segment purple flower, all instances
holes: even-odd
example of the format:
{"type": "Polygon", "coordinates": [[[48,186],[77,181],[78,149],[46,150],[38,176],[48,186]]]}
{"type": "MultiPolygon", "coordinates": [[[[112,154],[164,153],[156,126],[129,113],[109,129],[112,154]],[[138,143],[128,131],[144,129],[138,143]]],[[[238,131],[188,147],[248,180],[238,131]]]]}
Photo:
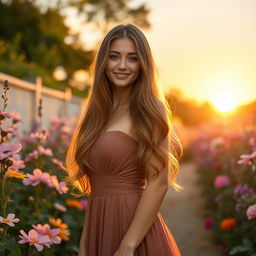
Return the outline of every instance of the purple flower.
{"type": "Polygon", "coordinates": [[[242,196],[246,195],[250,196],[255,194],[255,191],[251,188],[247,185],[249,184],[243,184],[245,185],[240,185],[236,186],[236,188],[234,190],[234,194],[238,196],[242,196]]]}
{"type": "Polygon", "coordinates": [[[256,218],[256,204],[249,206],[246,212],[248,220],[250,220],[256,218]]]}
{"type": "Polygon", "coordinates": [[[228,176],[224,175],[219,175],[215,178],[214,183],[215,188],[222,188],[229,185],[230,184],[230,180],[228,176]]]}
{"type": "Polygon", "coordinates": [[[85,211],[87,207],[87,200],[86,199],[83,199],[79,200],[79,201],[82,207],[82,210],[85,211]]]}

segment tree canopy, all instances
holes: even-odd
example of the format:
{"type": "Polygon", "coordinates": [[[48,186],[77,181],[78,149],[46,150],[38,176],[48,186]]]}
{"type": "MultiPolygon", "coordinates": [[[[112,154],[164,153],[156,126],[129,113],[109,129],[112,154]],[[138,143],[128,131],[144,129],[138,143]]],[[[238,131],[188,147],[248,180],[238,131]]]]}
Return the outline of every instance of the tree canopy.
{"type": "Polygon", "coordinates": [[[30,0],[22,0],[0,1],[0,71],[22,78],[29,77],[41,76],[43,80],[44,85],[55,88],[64,88],[69,85],[69,81],[76,70],[89,68],[94,55],[94,51],[84,50],[76,34],[70,35],[70,29],[65,23],[64,11],[68,8],[75,8],[82,17],[81,22],[84,24],[91,22],[97,22],[99,30],[106,32],[110,23],[117,23],[123,21],[132,22],[144,28],[149,28],[149,23],[147,20],[147,15],[149,11],[144,4],[137,7],[133,7],[128,6],[128,1],[120,0],[116,1],[82,0],[58,1],[53,7],[50,2],[30,0]],[[67,73],[67,78],[61,82],[56,81],[53,76],[53,72],[57,66],[63,66],[67,73]],[[73,37],[72,43],[68,44],[65,39],[69,36],[73,37]]]}

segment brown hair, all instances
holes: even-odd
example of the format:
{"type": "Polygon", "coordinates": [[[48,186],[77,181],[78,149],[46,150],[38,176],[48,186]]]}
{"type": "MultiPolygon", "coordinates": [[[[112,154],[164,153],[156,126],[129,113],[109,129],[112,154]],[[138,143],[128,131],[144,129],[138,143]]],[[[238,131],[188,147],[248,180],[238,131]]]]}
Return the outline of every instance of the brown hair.
{"type": "Polygon", "coordinates": [[[175,182],[175,177],[179,169],[179,160],[183,153],[182,145],[171,123],[171,111],[165,98],[156,85],[156,69],[150,48],[146,38],[139,28],[131,24],[119,25],[110,30],[102,42],[93,64],[93,78],[92,85],[84,112],[73,135],[66,157],[66,170],[68,173],[67,181],[71,182],[81,193],[78,195],[90,194],[91,188],[86,170],[88,168],[92,168],[87,161],[88,151],[95,141],[97,137],[104,129],[112,114],[113,100],[113,92],[105,71],[109,53],[110,46],[112,41],[118,38],[129,38],[134,41],[138,54],[140,66],[140,72],[131,92],[131,96],[129,100],[129,110],[131,121],[132,133],[138,141],[138,162],[144,171],[152,167],[157,173],[163,169],[165,165],[165,157],[167,154],[169,167],[168,184],[174,187],[175,190],[180,190],[184,188],[175,182]],[[154,169],[155,166],[148,161],[152,153],[162,162],[163,166],[160,170],[154,169]],[[168,152],[163,152],[159,145],[168,134],[169,138],[169,148],[168,152]],[[167,122],[163,115],[162,106],[166,110],[167,116],[167,122]],[[158,130],[158,135],[154,136],[158,130]]]}

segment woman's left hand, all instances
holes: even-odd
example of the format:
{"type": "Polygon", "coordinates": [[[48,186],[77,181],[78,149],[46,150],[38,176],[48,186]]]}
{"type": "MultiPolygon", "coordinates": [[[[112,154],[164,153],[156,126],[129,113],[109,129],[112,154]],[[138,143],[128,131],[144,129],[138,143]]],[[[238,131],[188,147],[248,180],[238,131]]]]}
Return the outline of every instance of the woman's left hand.
{"type": "Polygon", "coordinates": [[[113,256],[134,256],[134,254],[135,250],[131,248],[129,248],[125,246],[120,246],[116,252],[115,252],[113,256]]]}

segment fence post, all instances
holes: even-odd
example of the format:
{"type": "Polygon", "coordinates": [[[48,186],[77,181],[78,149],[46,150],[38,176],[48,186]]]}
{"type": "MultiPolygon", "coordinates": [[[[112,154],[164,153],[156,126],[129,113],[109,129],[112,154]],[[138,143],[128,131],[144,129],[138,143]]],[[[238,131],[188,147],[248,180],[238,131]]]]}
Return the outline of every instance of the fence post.
{"type": "Polygon", "coordinates": [[[72,97],[72,92],[71,88],[67,87],[65,89],[65,94],[64,105],[64,109],[63,113],[66,120],[67,119],[69,118],[69,114],[68,107],[70,101],[72,97]]]}
{"type": "Polygon", "coordinates": [[[36,122],[38,126],[40,121],[39,119],[38,112],[39,103],[39,99],[42,98],[42,78],[38,76],[36,77],[35,92],[35,98],[34,107],[33,118],[35,122],[36,122]]]}

